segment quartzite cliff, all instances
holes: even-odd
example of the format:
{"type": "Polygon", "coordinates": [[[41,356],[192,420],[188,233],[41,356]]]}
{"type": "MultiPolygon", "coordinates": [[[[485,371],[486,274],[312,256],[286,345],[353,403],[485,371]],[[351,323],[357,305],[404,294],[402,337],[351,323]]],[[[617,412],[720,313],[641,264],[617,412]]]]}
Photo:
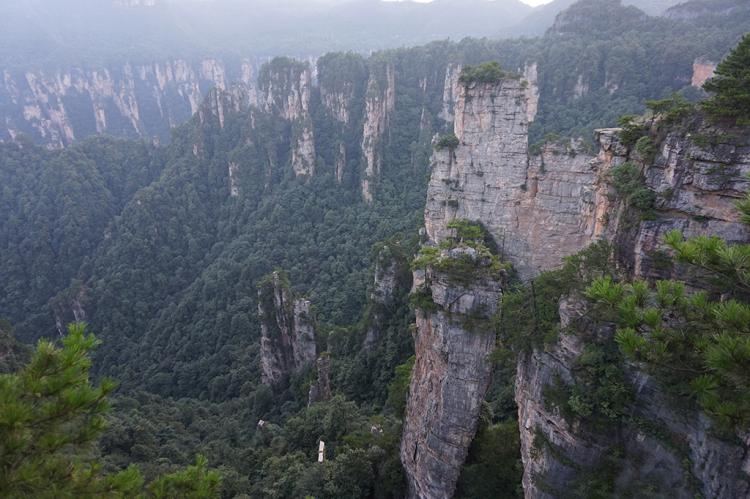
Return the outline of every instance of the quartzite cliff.
{"type": "MultiPolygon", "coordinates": [[[[439,244],[452,237],[451,220],[464,219],[479,222],[490,232],[502,256],[512,263],[524,281],[561,265],[564,258],[603,238],[615,245],[619,265],[632,277],[665,278],[677,276],[663,267],[663,235],[676,228],[687,236],[718,235],[732,242],[750,242],[747,226],[741,224],[734,205],[750,188],[746,175],[750,172],[750,148],[747,143],[699,122],[692,133],[677,129],[659,137],[654,157],[645,157],[619,141],[619,129],[596,131],[597,155],[587,154],[578,143],[548,144],[536,155],[528,153],[527,93],[521,80],[506,78],[494,84],[463,84],[452,108],[458,145],[434,151],[425,215],[428,244],[439,244]],[[627,161],[640,165],[646,186],[655,194],[654,217],[634,218],[611,186],[611,169],[627,161]],[[708,144],[697,138],[716,137],[708,144]]],[[[625,446],[616,487],[625,493],[638,477],[648,476],[658,489],[682,497],[745,497],[750,491],[746,477],[750,469],[748,435],[738,435],[734,442],[717,438],[706,415],[696,410],[676,409],[657,382],[631,365],[626,375],[636,390],[635,419],[655,422],[668,437],[660,439],[633,424],[602,435],[570,423],[544,400],[544,389],[558,379],[572,383],[572,370],[588,337],[613,333],[585,325],[586,303],[572,296],[560,301],[561,325],[581,328],[577,335],[562,335],[557,344],[520,356],[516,384],[524,473],[523,487],[527,498],[557,498],[586,473],[592,473],[614,445],[625,446]],[[539,447],[540,438],[549,444],[539,447]]],[[[415,273],[415,293],[428,290],[436,307],[433,311],[418,307],[415,337],[416,361],[408,403],[401,453],[412,497],[451,497],[477,423],[478,412],[491,372],[488,358],[495,337],[462,319],[478,301],[487,301],[482,314],[501,306],[500,281],[488,282],[486,277],[458,284],[429,268],[427,274],[415,273]]]]}

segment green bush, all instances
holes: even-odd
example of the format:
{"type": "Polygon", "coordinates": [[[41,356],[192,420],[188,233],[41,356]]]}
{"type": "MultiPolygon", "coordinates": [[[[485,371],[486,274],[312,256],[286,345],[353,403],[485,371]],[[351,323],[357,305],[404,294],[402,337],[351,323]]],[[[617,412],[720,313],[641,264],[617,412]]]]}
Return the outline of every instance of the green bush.
{"type": "Polygon", "coordinates": [[[635,145],[637,153],[641,156],[646,163],[652,163],[657,153],[657,148],[652,138],[648,136],[639,138],[635,145]]]}
{"type": "Polygon", "coordinates": [[[439,150],[447,148],[450,150],[453,150],[460,145],[460,141],[455,135],[451,133],[452,134],[446,134],[441,136],[436,143],[435,148],[439,150]]]}
{"type": "Polygon", "coordinates": [[[621,116],[619,120],[619,124],[621,128],[619,135],[620,141],[627,146],[632,146],[636,144],[638,140],[647,134],[648,128],[640,121],[640,117],[632,115],[621,116]]]}
{"type": "Polygon", "coordinates": [[[646,105],[654,114],[659,116],[668,124],[672,124],[679,123],[694,112],[695,106],[689,102],[680,94],[674,93],[669,98],[658,100],[652,100],[646,101],[646,105]]]}
{"type": "Polygon", "coordinates": [[[612,177],[612,183],[619,196],[630,206],[640,211],[645,214],[649,214],[652,208],[656,198],[655,193],[646,187],[644,180],[639,167],[631,162],[627,162],[613,168],[611,173],[612,177]]]}
{"type": "Polygon", "coordinates": [[[474,83],[496,83],[503,79],[506,75],[498,62],[492,61],[475,66],[467,66],[463,69],[459,80],[462,84],[467,85],[474,83]]]}

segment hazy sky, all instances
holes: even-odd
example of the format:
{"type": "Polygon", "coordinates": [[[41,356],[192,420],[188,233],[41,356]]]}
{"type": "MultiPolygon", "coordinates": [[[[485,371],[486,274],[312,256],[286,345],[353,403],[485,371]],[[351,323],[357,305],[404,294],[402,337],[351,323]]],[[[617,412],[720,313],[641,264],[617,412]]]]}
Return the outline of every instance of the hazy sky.
{"type": "MultiPolygon", "coordinates": [[[[529,5],[536,6],[548,3],[549,3],[553,0],[519,0],[529,5]]],[[[433,0],[414,0],[419,2],[423,2],[427,3],[433,0]]],[[[390,0],[393,1],[401,1],[399,0],[390,0]]]]}

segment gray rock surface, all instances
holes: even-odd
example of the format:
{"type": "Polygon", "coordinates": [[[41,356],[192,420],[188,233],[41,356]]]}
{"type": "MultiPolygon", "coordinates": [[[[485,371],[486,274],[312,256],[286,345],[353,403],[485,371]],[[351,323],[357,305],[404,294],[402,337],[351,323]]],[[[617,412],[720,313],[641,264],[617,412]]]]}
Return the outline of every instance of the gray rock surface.
{"type": "Polygon", "coordinates": [[[263,384],[276,385],[295,372],[312,364],[316,358],[316,347],[314,323],[310,310],[311,301],[294,297],[290,288],[278,272],[274,272],[259,288],[259,297],[258,312],[261,325],[261,363],[263,384]]]}
{"type": "Polygon", "coordinates": [[[365,119],[363,128],[361,145],[364,165],[364,170],[362,174],[361,186],[363,199],[369,203],[373,201],[373,184],[379,175],[381,167],[380,147],[388,128],[391,115],[395,108],[395,69],[387,64],[380,75],[376,70],[370,75],[365,98],[365,119]]]}
{"type": "Polygon", "coordinates": [[[406,472],[410,497],[435,499],[452,498],[463,462],[476,432],[481,405],[490,382],[491,366],[488,356],[494,348],[495,336],[477,325],[497,311],[502,292],[499,280],[479,272],[475,281],[465,286],[453,282],[444,274],[428,269],[426,274],[415,274],[415,286],[429,291],[436,308],[432,310],[416,310],[415,348],[416,360],[411,380],[401,446],[401,460],[406,472]]]}
{"type": "Polygon", "coordinates": [[[256,73],[261,61],[254,59],[245,59],[228,66],[218,59],[207,58],[202,60],[189,62],[182,59],[177,59],[147,64],[127,64],[117,67],[84,67],[58,71],[51,70],[3,71],[0,75],[0,105],[4,121],[0,131],[0,139],[12,139],[20,133],[24,133],[51,147],[62,147],[87,136],[104,133],[117,136],[169,138],[169,129],[184,122],[199,110],[202,100],[210,88],[225,90],[233,85],[242,87],[252,103],[256,103],[256,73]]]}
{"type": "MultiPolygon", "coordinates": [[[[503,256],[513,264],[524,281],[561,265],[564,258],[603,238],[615,246],[619,263],[631,276],[651,279],[685,277],[684,268],[664,265],[664,234],[677,228],[687,236],[717,235],[731,242],[750,242],[750,231],[739,219],[734,204],[749,191],[750,147],[731,133],[698,122],[696,132],[673,131],[662,138],[653,158],[646,158],[619,140],[619,129],[596,130],[597,155],[590,155],[577,142],[546,144],[538,154],[529,154],[527,136],[530,92],[519,80],[506,79],[496,84],[473,84],[459,87],[454,107],[445,106],[455,117],[454,131],[459,146],[435,151],[425,213],[425,229],[430,244],[438,244],[450,236],[449,222],[458,218],[481,222],[493,237],[503,256]],[[612,186],[612,170],[629,160],[643,171],[644,185],[655,193],[654,213],[646,218],[628,208],[612,186]]],[[[677,408],[657,382],[632,365],[626,374],[637,388],[634,419],[651,422],[663,430],[661,436],[632,423],[619,425],[606,434],[565,419],[558,411],[544,403],[544,389],[558,378],[569,385],[573,380],[573,367],[588,337],[613,334],[609,331],[584,324],[578,335],[562,335],[558,343],[523,356],[518,364],[516,391],[524,468],[523,487],[527,498],[553,498],[569,492],[576,481],[596,468],[616,446],[625,453],[616,486],[619,494],[649,484],[664,495],[679,497],[749,497],[750,441],[745,433],[731,443],[715,437],[708,417],[693,409],[677,408]]],[[[414,272],[415,291],[428,289],[438,309],[417,312],[417,361],[412,381],[401,455],[413,497],[450,497],[477,414],[472,412],[482,397],[484,367],[478,360],[488,347],[475,337],[470,341],[461,334],[452,320],[483,301],[485,281],[472,282],[478,288],[468,291],[429,270],[414,272]],[[458,424],[460,430],[445,424],[447,420],[458,424]]],[[[561,301],[560,312],[564,327],[585,314],[585,302],[574,297],[561,301]]]]}
{"type": "Polygon", "coordinates": [[[676,406],[658,384],[634,365],[628,367],[626,375],[636,388],[636,400],[630,417],[633,422],[612,426],[603,431],[597,431],[576,420],[568,420],[555,408],[545,402],[544,389],[560,381],[568,385],[573,382],[572,367],[585,346],[587,337],[612,334],[612,328],[599,328],[585,320],[586,304],[583,300],[573,297],[561,300],[560,310],[563,329],[575,321],[576,335],[563,334],[556,344],[542,351],[537,350],[523,357],[518,365],[516,384],[516,400],[518,405],[522,456],[524,465],[523,488],[527,498],[553,499],[572,489],[574,483],[599,465],[617,448],[621,453],[621,466],[615,482],[616,493],[623,496],[642,493],[647,486],[656,497],[672,497],[688,499],[696,497],[725,498],[749,497],[750,489],[747,474],[750,464],[747,454],[749,441],[745,435],[744,443],[723,440],[713,435],[709,419],[697,410],[676,406]]]}
{"type": "Polygon", "coordinates": [[[448,233],[447,223],[455,219],[468,219],[481,222],[494,238],[504,257],[513,263],[524,280],[541,271],[559,265],[563,257],[583,249],[602,231],[601,213],[603,200],[598,194],[598,169],[593,157],[583,152],[577,143],[545,146],[539,156],[530,156],[528,151],[529,87],[520,80],[506,79],[498,84],[474,84],[460,89],[455,109],[454,133],[461,143],[454,150],[444,148],[433,155],[432,170],[425,213],[425,227],[431,240],[438,241],[448,233]]]}
{"type": "Polygon", "coordinates": [[[292,124],[292,167],[297,177],[310,177],[314,175],[316,158],[315,141],[310,113],[310,101],[312,85],[312,73],[308,63],[291,62],[278,69],[274,66],[269,67],[267,78],[263,78],[260,82],[258,92],[260,108],[264,111],[281,117],[292,124]]]}
{"type": "Polygon", "coordinates": [[[325,352],[319,356],[316,362],[317,377],[315,382],[311,384],[308,395],[308,406],[318,402],[326,401],[331,399],[332,395],[330,377],[331,364],[330,363],[330,356],[325,352]]]}

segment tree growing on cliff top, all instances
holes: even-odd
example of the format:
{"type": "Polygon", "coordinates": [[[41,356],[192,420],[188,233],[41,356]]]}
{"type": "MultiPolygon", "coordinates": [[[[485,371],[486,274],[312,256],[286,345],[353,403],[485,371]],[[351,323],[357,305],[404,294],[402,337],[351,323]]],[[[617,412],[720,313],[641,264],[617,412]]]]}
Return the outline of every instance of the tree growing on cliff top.
{"type": "Polygon", "coordinates": [[[116,386],[113,380],[105,379],[97,386],[91,385],[89,378],[91,363],[88,353],[99,343],[94,336],[86,333],[84,324],[72,324],[60,348],[48,341],[40,341],[30,361],[17,373],[0,375],[0,496],[8,498],[108,497],[203,498],[219,497],[220,478],[216,472],[207,470],[205,458],[199,457],[195,465],[179,472],[164,476],[145,486],[139,471],[134,465],[116,474],[103,473],[101,462],[93,457],[96,443],[105,426],[105,415],[109,409],[108,396],[116,386]]]}
{"type": "Polygon", "coordinates": [[[462,84],[467,85],[473,83],[496,83],[506,76],[499,63],[494,61],[490,61],[476,66],[466,66],[463,70],[459,79],[462,84]]]}
{"type": "Polygon", "coordinates": [[[703,104],[709,115],[717,119],[730,119],[741,125],[750,125],[750,33],[745,35],[737,47],[718,65],[714,77],[707,81],[703,88],[714,95],[703,104]]]}

